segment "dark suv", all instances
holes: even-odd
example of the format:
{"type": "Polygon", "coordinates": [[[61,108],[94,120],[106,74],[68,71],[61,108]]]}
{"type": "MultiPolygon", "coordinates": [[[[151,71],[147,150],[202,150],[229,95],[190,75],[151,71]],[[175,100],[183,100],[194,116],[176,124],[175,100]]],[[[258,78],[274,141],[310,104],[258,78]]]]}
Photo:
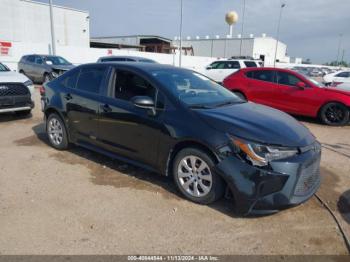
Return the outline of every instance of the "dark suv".
{"type": "Polygon", "coordinates": [[[61,56],[41,55],[37,55],[29,55],[23,56],[18,64],[18,72],[24,74],[34,82],[41,83],[49,81],[55,78],[74,67],[73,65],[61,56]]]}
{"type": "Polygon", "coordinates": [[[44,85],[42,103],[46,121],[46,131],[51,145],[58,150],[63,150],[73,143],[106,155],[115,158],[144,167],[167,176],[172,176],[180,192],[187,198],[195,202],[205,204],[211,203],[223,196],[226,187],[232,193],[237,211],[242,214],[253,212],[269,212],[306,201],[315,193],[319,186],[320,146],[308,129],[287,114],[268,107],[243,101],[232,93],[201,74],[192,71],[159,64],[125,62],[123,63],[101,63],[82,65],[44,85]]]}

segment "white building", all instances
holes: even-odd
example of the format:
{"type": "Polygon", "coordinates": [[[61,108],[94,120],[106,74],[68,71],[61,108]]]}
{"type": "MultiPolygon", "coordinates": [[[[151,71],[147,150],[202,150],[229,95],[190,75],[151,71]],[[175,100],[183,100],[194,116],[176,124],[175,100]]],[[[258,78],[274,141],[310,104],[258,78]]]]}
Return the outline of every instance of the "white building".
{"type": "MultiPolygon", "coordinates": [[[[40,44],[51,45],[51,39],[50,18],[49,5],[45,3],[41,3],[27,0],[0,0],[0,42],[6,43],[11,46],[15,43],[34,44],[40,44]]],[[[89,47],[89,39],[90,35],[89,28],[89,13],[86,11],[82,11],[60,6],[53,6],[54,27],[56,42],[56,46],[70,46],[89,47]]]]}
{"type": "MultiPolygon", "coordinates": [[[[228,58],[234,56],[249,56],[255,59],[263,59],[266,65],[273,65],[274,61],[277,40],[271,37],[267,37],[264,35],[261,37],[237,38],[231,38],[227,37],[223,38],[215,37],[217,38],[207,38],[209,37],[201,38],[197,37],[193,39],[188,36],[183,42],[183,47],[192,47],[195,56],[200,56],[220,58],[228,58]],[[242,43],[242,49],[241,46],[241,41],[242,43]]],[[[289,63],[290,59],[287,55],[287,45],[279,41],[276,58],[277,62],[289,63]]],[[[180,41],[174,40],[174,45],[178,46],[180,41]]]]}

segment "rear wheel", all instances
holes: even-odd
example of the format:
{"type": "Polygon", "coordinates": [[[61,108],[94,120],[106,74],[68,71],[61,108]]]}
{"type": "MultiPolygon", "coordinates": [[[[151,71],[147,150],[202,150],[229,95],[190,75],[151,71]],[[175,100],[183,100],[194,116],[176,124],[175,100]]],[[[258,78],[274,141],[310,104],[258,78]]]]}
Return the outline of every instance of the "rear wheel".
{"type": "Polygon", "coordinates": [[[333,126],[341,126],[347,124],[349,121],[349,114],[350,116],[349,109],[344,105],[339,103],[333,102],[334,103],[329,103],[322,107],[320,114],[321,121],[325,124],[333,126]]]}
{"type": "Polygon", "coordinates": [[[49,115],[49,116],[46,123],[46,129],[47,135],[49,139],[50,144],[55,148],[59,150],[63,150],[67,149],[69,145],[68,140],[67,131],[64,124],[62,120],[56,113],[53,113],[49,115]]]}
{"type": "Polygon", "coordinates": [[[209,204],[217,200],[223,196],[224,192],[224,182],[218,175],[214,173],[213,168],[215,164],[211,157],[205,152],[199,149],[193,148],[187,148],[180,151],[175,157],[173,167],[173,178],[180,192],[188,199],[194,202],[202,204],[209,204]]]}
{"type": "Polygon", "coordinates": [[[45,73],[43,77],[44,81],[43,83],[47,83],[47,82],[51,81],[51,78],[49,74],[47,73],[45,73]]]}

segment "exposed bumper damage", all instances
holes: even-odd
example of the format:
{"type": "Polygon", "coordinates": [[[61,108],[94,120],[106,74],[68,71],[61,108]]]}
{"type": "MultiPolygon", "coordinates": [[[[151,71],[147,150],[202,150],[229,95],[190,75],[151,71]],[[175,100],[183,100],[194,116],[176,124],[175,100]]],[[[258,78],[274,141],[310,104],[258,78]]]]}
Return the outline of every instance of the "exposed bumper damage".
{"type": "Polygon", "coordinates": [[[226,181],[234,197],[236,210],[240,215],[272,213],[284,208],[302,203],[312,197],[319,187],[320,183],[320,179],[319,168],[321,155],[320,148],[317,146],[309,150],[287,160],[270,162],[270,170],[255,167],[233,156],[229,156],[217,164],[216,170],[226,181]]]}

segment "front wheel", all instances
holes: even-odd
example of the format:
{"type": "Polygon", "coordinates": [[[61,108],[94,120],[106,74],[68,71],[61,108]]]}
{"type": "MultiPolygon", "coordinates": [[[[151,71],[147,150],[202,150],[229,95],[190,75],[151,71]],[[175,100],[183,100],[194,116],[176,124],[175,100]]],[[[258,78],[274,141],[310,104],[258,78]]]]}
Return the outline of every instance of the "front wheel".
{"type": "Polygon", "coordinates": [[[188,199],[194,202],[202,204],[209,204],[217,200],[223,196],[224,192],[224,182],[218,175],[213,172],[214,162],[210,156],[202,150],[194,148],[187,148],[180,151],[174,159],[173,170],[173,178],[180,192],[188,199]]]}
{"type": "Polygon", "coordinates": [[[46,130],[50,145],[59,150],[63,150],[67,149],[69,145],[68,140],[67,132],[64,124],[62,120],[56,113],[51,113],[53,114],[50,114],[47,120],[46,126],[46,130]]]}
{"type": "Polygon", "coordinates": [[[350,116],[349,109],[344,105],[339,103],[333,102],[334,103],[329,103],[324,106],[321,110],[320,115],[321,121],[325,124],[333,126],[341,126],[347,124],[349,121],[349,114],[350,116]]]}

